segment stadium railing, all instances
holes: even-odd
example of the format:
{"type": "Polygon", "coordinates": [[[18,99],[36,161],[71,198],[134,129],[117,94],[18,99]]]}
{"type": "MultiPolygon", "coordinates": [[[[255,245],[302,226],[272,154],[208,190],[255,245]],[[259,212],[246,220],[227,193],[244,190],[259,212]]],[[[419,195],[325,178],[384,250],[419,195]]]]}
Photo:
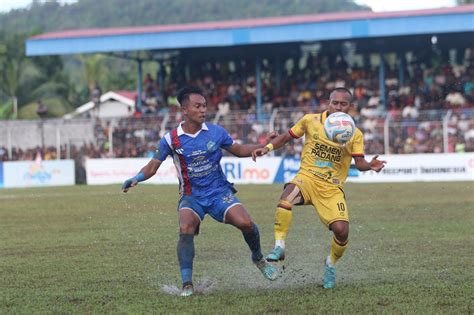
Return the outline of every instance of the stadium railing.
{"type": "MultiPolygon", "coordinates": [[[[81,152],[80,146],[94,147],[94,157],[124,157],[149,156],[159,139],[179,123],[182,117],[179,112],[175,111],[152,116],[98,119],[54,119],[23,121],[1,121],[0,126],[0,148],[8,154],[8,158],[2,160],[12,160],[12,149],[53,148],[57,151],[56,158],[74,158],[75,152],[81,152]]],[[[421,111],[405,115],[402,111],[380,112],[367,118],[358,113],[354,116],[358,127],[363,131],[367,154],[445,153],[469,151],[474,151],[474,108],[442,111],[421,111]]],[[[304,108],[280,108],[264,114],[264,120],[258,120],[254,110],[245,110],[231,111],[224,113],[217,112],[208,116],[208,121],[222,125],[236,141],[244,143],[266,143],[265,135],[270,131],[285,132],[309,110],[304,108]]],[[[278,155],[298,155],[303,143],[301,139],[274,154],[278,155]]]]}

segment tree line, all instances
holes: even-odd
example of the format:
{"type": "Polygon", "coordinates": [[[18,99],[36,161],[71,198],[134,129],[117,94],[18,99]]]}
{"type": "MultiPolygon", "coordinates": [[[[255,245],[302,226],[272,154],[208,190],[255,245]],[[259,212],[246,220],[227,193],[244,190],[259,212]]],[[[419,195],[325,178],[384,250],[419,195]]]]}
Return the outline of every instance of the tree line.
{"type": "MultiPolygon", "coordinates": [[[[251,18],[362,10],[370,10],[370,8],[356,4],[353,0],[228,0],[116,0],[110,1],[80,0],[75,3],[62,5],[56,0],[46,2],[34,0],[29,7],[0,14],[0,118],[36,118],[36,105],[39,99],[49,106],[49,117],[58,117],[70,111],[89,100],[90,90],[96,82],[105,90],[134,89],[136,85],[136,74],[135,63],[99,54],[80,55],[25,57],[25,41],[28,37],[45,32],[73,29],[135,26],[185,23],[205,21],[230,20],[251,18]],[[14,108],[19,108],[16,114],[14,108]]],[[[144,71],[154,73],[156,64],[152,63],[144,63],[144,71]]]]}

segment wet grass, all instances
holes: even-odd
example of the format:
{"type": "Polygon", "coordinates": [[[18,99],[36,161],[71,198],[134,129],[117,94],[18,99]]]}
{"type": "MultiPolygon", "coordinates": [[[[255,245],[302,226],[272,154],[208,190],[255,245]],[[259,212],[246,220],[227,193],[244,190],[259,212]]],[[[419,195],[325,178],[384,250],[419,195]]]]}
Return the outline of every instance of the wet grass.
{"type": "MultiPolygon", "coordinates": [[[[346,191],[351,219],[350,247],[338,265],[337,288],[328,291],[321,288],[323,259],[327,255],[331,234],[322,226],[311,207],[297,207],[287,243],[287,258],[284,265],[280,265],[281,277],[275,282],[267,282],[251,263],[249,252],[238,230],[206,218],[196,239],[195,282],[205,293],[184,299],[172,294],[180,282],[175,249],[178,234],[176,213],[177,187],[142,185],[123,195],[118,186],[89,187],[85,186],[44,189],[0,190],[0,313],[289,313],[439,313],[466,314],[473,313],[474,279],[474,185],[470,183],[409,183],[411,184],[348,185],[346,191]]],[[[264,252],[270,250],[273,244],[273,211],[281,190],[281,185],[240,185],[238,196],[247,207],[260,229],[264,252]]]]}

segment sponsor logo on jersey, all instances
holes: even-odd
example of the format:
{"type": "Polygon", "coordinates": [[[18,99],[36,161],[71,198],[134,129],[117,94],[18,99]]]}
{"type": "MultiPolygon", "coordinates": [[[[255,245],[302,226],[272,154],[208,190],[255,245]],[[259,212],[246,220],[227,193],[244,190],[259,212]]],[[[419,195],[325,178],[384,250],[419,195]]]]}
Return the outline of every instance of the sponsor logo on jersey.
{"type": "Polygon", "coordinates": [[[217,146],[215,142],[211,141],[210,140],[207,144],[207,147],[208,151],[212,152],[216,150],[217,150],[217,146]]]}
{"type": "Polygon", "coordinates": [[[343,153],[341,148],[331,146],[317,142],[316,142],[314,146],[311,150],[310,154],[317,157],[321,158],[321,159],[333,162],[339,162],[341,161],[342,153],[343,153]]]}
{"type": "Polygon", "coordinates": [[[333,167],[333,163],[329,161],[325,161],[317,160],[315,161],[315,165],[322,168],[329,167],[333,167]]]}
{"type": "Polygon", "coordinates": [[[201,155],[205,155],[207,151],[203,150],[194,150],[196,151],[192,151],[192,152],[189,156],[191,157],[201,155]]]}

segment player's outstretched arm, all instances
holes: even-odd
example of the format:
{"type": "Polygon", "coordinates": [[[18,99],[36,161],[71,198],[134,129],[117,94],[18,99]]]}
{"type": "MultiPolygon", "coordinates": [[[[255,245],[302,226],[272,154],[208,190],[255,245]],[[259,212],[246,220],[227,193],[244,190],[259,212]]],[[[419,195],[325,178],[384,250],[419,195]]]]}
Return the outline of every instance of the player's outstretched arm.
{"type": "MultiPolygon", "coordinates": [[[[226,149],[229,152],[235,156],[240,157],[249,157],[251,156],[253,151],[259,148],[263,148],[263,145],[259,144],[242,144],[234,143],[233,145],[226,149]]],[[[268,134],[266,138],[267,142],[270,141],[278,136],[278,132],[272,132],[268,134]]]]}
{"type": "Polygon", "coordinates": [[[162,162],[158,160],[154,159],[151,159],[140,171],[138,174],[131,178],[126,180],[123,184],[122,186],[122,190],[125,194],[131,187],[137,186],[138,182],[144,181],[155,175],[162,162]]]}
{"type": "Polygon", "coordinates": [[[371,160],[370,162],[366,161],[363,157],[354,157],[355,163],[356,168],[360,171],[365,171],[372,170],[378,172],[380,172],[384,167],[387,162],[383,160],[378,160],[379,155],[375,155],[371,160]]]}
{"type": "Polygon", "coordinates": [[[252,158],[255,162],[258,156],[262,156],[273,150],[274,150],[278,149],[282,147],[291,140],[293,139],[293,138],[289,132],[280,135],[275,138],[269,143],[265,146],[260,148],[255,149],[252,153],[252,158]]]}

